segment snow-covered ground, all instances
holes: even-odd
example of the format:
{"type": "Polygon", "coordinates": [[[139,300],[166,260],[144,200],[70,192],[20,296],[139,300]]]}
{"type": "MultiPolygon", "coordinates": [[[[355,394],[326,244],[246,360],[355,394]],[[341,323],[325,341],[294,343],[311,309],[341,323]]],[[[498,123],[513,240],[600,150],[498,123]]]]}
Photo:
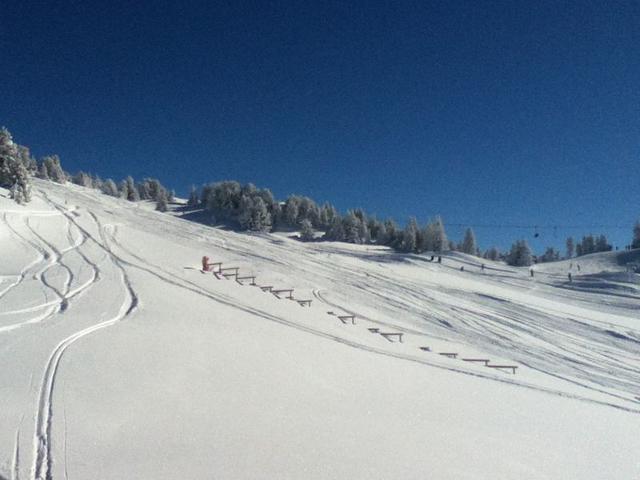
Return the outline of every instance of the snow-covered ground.
{"type": "Polygon", "coordinates": [[[301,243],[284,235],[247,235],[206,227],[78,187],[36,182],[33,203],[20,208],[0,193],[0,479],[428,479],[640,479],[640,275],[626,272],[624,263],[640,259],[640,252],[599,254],[535,267],[533,272],[486,261],[460,254],[446,254],[441,265],[426,256],[402,256],[383,248],[330,243],[301,243]],[[205,254],[225,267],[240,267],[240,276],[256,275],[257,285],[293,290],[295,299],[312,300],[310,308],[249,285],[199,272],[200,259],[205,254]],[[489,360],[489,365],[517,366],[516,373],[469,360],[489,360]]]}

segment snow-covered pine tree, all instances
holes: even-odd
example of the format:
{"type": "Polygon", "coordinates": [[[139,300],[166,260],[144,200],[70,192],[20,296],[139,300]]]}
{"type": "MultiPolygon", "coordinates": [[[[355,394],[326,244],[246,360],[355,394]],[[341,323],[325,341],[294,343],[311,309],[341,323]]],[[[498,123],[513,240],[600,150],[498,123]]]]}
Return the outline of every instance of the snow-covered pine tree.
{"type": "Polygon", "coordinates": [[[11,134],[5,127],[0,129],[0,186],[10,187],[10,196],[18,203],[25,203],[30,201],[31,197],[31,184],[28,170],[20,157],[18,146],[13,141],[11,134]]]}
{"type": "Polygon", "coordinates": [[[438,215],[435,220],[434,237],[434,243],[433,250],[438,252],[442,252],[447,250],[448,244],[447,236],[442,218],[438,215]]]}
{"type": "Polygon", "coordinates": [[[67,178],[62,168],[60,160],[58,155],[49,155],[51,156],[46,156],[41,160],[46,166],[47,172],[49,179],[57,183],[63,184],[66,183],[67,178]]]}
{"type": "Polygon", "coordinates": [[[271,217],[267,209],[263,199],[259,196],[255,196],[243,195],[240,202],[240,213],[238,217],[238,220],[242,229],[253,231],[269,231],[272,224],[271,217]]]}
{"type": "Polygon", "coordinates": [[[18,157],[27,170],[30,175],[34,175],[37,170],[37,162],[34,157],[31,156],[29,148],[21,145],[17,145],[18,157]]]}
{"type": "Polygon", "coordinates": [[[361,220],[357,217],[353,211],[349,210],[343,219],[344,241],[350,243],[361,243],[360,232],[361,220]]]}
{"type": "Polygon", "coordinates": [[[371,234],[367,224],[366,220],[360,220],[358,231],[359,238],[361,243],[367,244],[371,243],[371,234]]]}
{"type": "Polygon", "coordinates": [[[376,220],[376,227],[377,225],[376,231],[375,242],[380,245],[386,245],[388,242],[388,233],[386,229],[385,223],[376,220]]]}
{"type": "Polygon", "coordinates": [[[151,193],[150,192],[149,183],[146,178],[142,182],[138,182],[136,185],[136,189],[137,189],[140,200],[148,200],[152,199],[151,193]]]}
{"type": "Polygon", "coordinates": [[[320,227],[326,229],[330,228],[334,220],[338,215],[337,211],[334,206],[326,202],[325,202],[320,211],[320,227]]]}
{"type": "Polygon", "coordinates": [[[461,251],[468,254],[476,255],[477,251],[476,238],[474,232],[471,228],[467,228],[465,232],[464,241],[463,239],[461,251]]]}
{"type": "Polygon", "coordinates": [[[313,200],[307,197],[300,197],[300,202],[298,207],[298,211],[297,222],[299,225],[302,220],[307,219],[311,222],[313,226],[318,226],[320,223],[320,209],[313,200]]]}
{"type": "MultiPolygon", "coordinates": [[[[127,176],[121,183],[120,193],[121,198],[132,202],[139,201],[140,197],[134,181],[131,176],[127,176]]],[[[165,194],[166,197],[166,191],[165,194]]]]}
{"type": "Polygon", "coordinates": [[[397,223],[392,219],[388,219],[384,221],[384,225],[386,232],[386,238],[383,244],[388,246],[395,247],[395,245],[401,241],[401,230],[400,232],[397,223]]]}
{"type": "Polygon", "coordinates": [[[119,195],[119,191],[116,183],[110,178],[103,182],[102,189],[101,189],[104,194],[114,197],[118,197],[119,195]]]}
{"type": "Polygon", "coordinates": [[[312,223],[309,219],[305,219],[301,222],[300,239],[306,242],[314,240],[315,234],[312,223]]]}
{"type": "Polygon", "coordinates": [[[337,214],[332,220],[331,224],[325,233],[323,238],[330,241],[345,241],[345,233],[342,218],[337,214]]]}
{"type": "Polygon", "coordinates": [[[104,183],[100,176],[96,175],[92,178],[92,184],[94,189],[101,190],[102,190],[103,186],[103,182],[104,183]]]}
{"type": "Polygon", "coordinates": [[[80,170],[77,174],[72,177],[72,183],[76,184],[77,185],[89,188],[93,188],[93,180],[90,175],[80,170]]]}
{"type": "Polygon", "coordinates": [[[187,203],[187,206],[193,208],[197,207],[199,203],[198,193],[196,188],[195,185],[192,185],[187,203]]]}
{"type": "Polygon", "coordinates": [[[525,240],[519,240],[511,246],[511,250],[507,257],[507,264],[514,266],[528,266],[532,264],[532,253],[529,246],[525,240]]]}
{"type": "Polygon", "coordinates": [[[402,235],[402,240],[400,244],[400,251],[407,253],[415,252],[417,249],[417,239],[418,225],[416,219],[412,216],[404,229],[402,235]]]}
{"type": "Polygon", "coordinates": [[[42,161],[39,166],[37,174],[37,177],[44,180],[50,180],[48,172],[47,164],[43,161],[42,161]]]}
{"type": "MultiPolygon", "coordinates": [[[[156,210],[162,212],[166,212],[168,209],[168,202],[167,193],[165,189],[163,188],[158,191],[156,197],[156,210]]],[[[126,187],[129,188],[129,186],[126,187]]]]}
{"type": "Polygon", "coordinates": [[[296,195],[290,195],[285,202],[283,211],[284,221],[287,226],[294,228],[298,226],[299,213],[301,201],[300,197],[296,195]]]}

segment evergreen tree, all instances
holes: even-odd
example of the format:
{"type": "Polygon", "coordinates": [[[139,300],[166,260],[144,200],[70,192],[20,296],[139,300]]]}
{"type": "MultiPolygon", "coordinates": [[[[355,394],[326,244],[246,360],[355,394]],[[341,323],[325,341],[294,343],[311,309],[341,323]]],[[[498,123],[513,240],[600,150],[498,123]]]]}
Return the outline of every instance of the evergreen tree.
{"type": "Polygon", "coordinates": [[[66,176],[61,166],[60,158],[56,155],[43,157],[42,161],[46,166],[47,171],[49,179],[57,183],[64,184],[66,181],[66,176]]]}
{"type": "Polygon", "coordinates": [[[572,258],[574,254],[575,250],[575,246],[573,237],[568,237],[566,240],[566,254],[567,258],[572,258]]]}
{"type": "Polygon", "coordinates": [[[103,189],[103,185],[104,183],[100,176],[96,175],[92,180],[93,188],[98,189],[96,190],[101,190],[103,189]]]}
{"type": "Polygon", "coordinates": [[[345,241],[345,233],[342,219],[339,215],[333,216],[332,222],[325,234],[323,238],[327,240],[334,241],[345,241]]]}
{"type": "Polygon", "coordinates": [[[436,216],[435,222],[434,235],[434,241],[433,250],[437,252],[442,252],[446,250],[448,246],[448,242],[444,224],[440,216],[436,216]]]}
{"type": "Polygon", "coordinates": [[[187,204],[189,207],[194,208],[198,206],[199,202],[198,194],[197,190],[195,186],[192,186],[190,192],[187,204]]]}
{"type": "Polygon", "coordinates": [[[376,220],[375,238],[374,239],[377,244],[382,245],[386,245],[388,242],[388,233],[386,229],[385,223],[376,220]]]}
{"type": "Polygon", "coordinates": [[[102,192],[107,195],[114,197],[118,197],[119,195],[118,187],[117,186],[113,180],[109,178],[103,184],[102,188],[102,192]]]}
{"type": "Polygon", "coordinates": [[[561,254],[552,247],[547,247],[544,254],[538,258],[541,263],[547,262],[550,262],[559,260],[561,254]]]}
{"type": "MultiPolygon", "coordinates": [[[[156,210],[162,212],[166,212],[168,209],[168,201],[166,189],[162,189],[158,191],[156,199],[156,210]]],[[[127,190],[133,186],[131,185],[127,185],[127,190]]]]}
{"type": "Polygon", "coordinates": [[[153,199],[150,188],[149,182],[146,179],[136,184],[136,189],[137,189],[140,200],[149,200],[153,199]]]}
{"type": "Polygon", "coordinates": [[[305,218],[301,223],[300,239],[306,242],[314,240],[315,236],[313,227],[311,221],[305,218]]]}
{"type": "Polygon", "coordinates": [[[290,227],[296,228],[298,225],[298,220],[300,211],[301,197],[294,195],[290,195],[285,202],[283,212],[285,224],[290,227]]]}
{"type": "Polygon", "coordinates": [[[359,224],[358,231],[358,236],[359,234],[360,243],[364,243],[366,244],[371,243],[371,235],[366,221],[361,219],[359,224]]]}
{"type": "Polygon", "coordinates": [[[343,219],[344,241],[350,243],[362,243],[362,240],[360,236],[361,226],[361,220],[356,216],[354,212],[349,210],[343,219]]]}
{"type": "Polygon", "coordinates": [[[393,219],[388,219],[384,221],[384,225],[386,232],[386,241],[382,244],[394,247],[401,241],[401,232],[393,219]]]}
{"type": "Polygon", "coordinates": [[[416,219],[413,217],[411,217],[404,230],[402,234],[402,240],[400,244],[400,251],[408,253],[417,251],[417,237],[418,227],[416,219]]]}
{"type": "Polygon", "coordinates": [[[25,146],[20,145],[16,145],[18,153],[18,157],[21,162],[27,170],[30,175],[32,175],[36,173],[38,167],[35,158],[31,156],[29,148],[25,146]]]}
{"type": "Polygon", "coordinates": [[[241,198],[240,207],[239,206],[240,213],[238,219],[241,228],[245,230],[256,231],[266,231],[270,230],[272,224],[271,217],[262,198],[258,196],[243,195],[241,198]]]}
{"type": "Polygon", "coordinates": [[[525,240],[519,240],[511,246],[511,250],[507,257],[507,264],[514,266],[528,266],[532,264],[532,254],[530,248],[525,240]]]}
{"type": "Polygon", "coordinates": [[[496,247],[492,247],[486,251],[484,255],[484,258],[494,261],[496,261],[500,258],[500,254],[497,248],[496,247]]]}
{"type": "Polygon", "coordinates": [[[44,180],[50,180],[48,172],[47,164],[43,161],[42,161],[38,169],[37,177],[44,180]]]}
{"type": "Polygon", "coordinates": [[[633,231],[633,239],[631,244],[631,248],[640,248],[640,221],[636,221],[633,231]]]}
{"type": "MultiPolygon", "coordinates": [[[[131,176],[127,176],[121,183],[121,198],[134,202],[140,200],[140,197],[134,181],[131,176]]],[[[166,191],[165,193],[165,200],[166,198],[166,191]]],[[[157,202],[157,196],[156,199],[157,202]]]]}
{"type": "Polygon", "coordinates": [[[475,235],[471,228],[467,228],[462,245],[461,251],[468,254],[476,255],[477,251],[477,247],[475,235]]]}
{"type": "Polygon", "coordinates": [[[28,170],[20,157],[18,146],[13,141],[11,134],[6,128],[0,129],[0,186],[10,187],[10,197],[14,199],[17,203],[25,203],[31,201],[31,183],[28,170]]]}
{"type": "Polygon", "coordinates": [[[609,244],[605,235],[600,235],[597,240],[596,243],[596,251],[599,252],[611,251],[613,247],[609,244]]]}
{"type": "Polygon", "coordinates": [[[325,203],[322,207],[320,211],[320,227],[326,229],[327,229],[333,224],[334,220],[338,215],[337,211],[334,206],[328,203],[325,203]]]}
{"type": "Polygon", "coordinates": [[[242,195],[242,189],[239,183],[235,181],[223,181],[211,185],[207,188],[203,189],[203,195],[202,200],[206,209],[213,212],[217,218],[222,220],[229,219],[233,219],[237,217],[240,206],[240,202],[242,195]]]}
{"type": "Polygon", "coordinates": [[[72,182],[77,185],[89,188],[93,188],[93,180],[90,175],[87,174],[81,171],[80,170],[77,174],[72,177],[72,182]]]}

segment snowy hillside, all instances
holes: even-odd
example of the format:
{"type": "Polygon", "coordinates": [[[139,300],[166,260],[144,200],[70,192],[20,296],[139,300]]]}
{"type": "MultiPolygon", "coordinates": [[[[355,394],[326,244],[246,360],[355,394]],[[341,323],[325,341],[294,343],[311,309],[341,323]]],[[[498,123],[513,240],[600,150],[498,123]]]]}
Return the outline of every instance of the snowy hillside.
{"type": "Polygon", "coordinates": [[[441,264],[427,256],[398,255],[385,248],[329,243],[302,243],[282,235],[246,235],[207,227],[78,187],[35,181],[33,202],[19,207],[0,192],[0,478],[6,479],[475,479],[640,479],[640,275],[626,272],[625,263],[640,260],[639,252],[593,254],[570,261],[535,266],[533,278],[528,269],[512,268],[461,254],[444,255],[441,264]],[[199,271],[203,254],[224,268],[239,267],[241,281],[199,271]],[[268,288],[292,291],[296,300],[311,300],[310,306],[270,293],[268,288]]]}

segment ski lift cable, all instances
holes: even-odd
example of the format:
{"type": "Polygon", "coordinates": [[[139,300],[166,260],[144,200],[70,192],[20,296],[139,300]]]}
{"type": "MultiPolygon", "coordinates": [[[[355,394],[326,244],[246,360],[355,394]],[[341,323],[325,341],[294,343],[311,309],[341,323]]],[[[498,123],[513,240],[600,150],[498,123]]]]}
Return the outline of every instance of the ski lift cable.
{"type": "Polygon", "coordinates": [[[513,224],[484,224],[462,223],[453,223],[444,221],[444,225],[450,227],[462,227],[485,228],[496,228],[519,229],[546,230],[552,230],[556,231],[559,229],[582,229],[586,230],[591,229],[621,229],[628,230],[632,227],[628,225],[623,226],[617,225],[562,225],[558,224],[552,225],[535,225],[513,224]]]}

